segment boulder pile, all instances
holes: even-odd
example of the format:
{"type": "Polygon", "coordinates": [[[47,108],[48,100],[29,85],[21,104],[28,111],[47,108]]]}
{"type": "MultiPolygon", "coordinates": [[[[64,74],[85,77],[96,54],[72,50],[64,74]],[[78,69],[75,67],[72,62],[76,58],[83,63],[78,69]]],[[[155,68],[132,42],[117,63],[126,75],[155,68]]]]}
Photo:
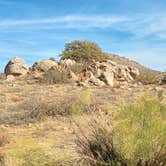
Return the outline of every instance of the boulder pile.
{"type": "Polygon", "coordinates": [[[80,81],[83,82],[79,84],[81,84],[85,83],[86,85],[90,84],[102,86],[105,84],[106,85],[113,87],[117,84],[124,82],[128,82],[134,80],[139,74],[139,70],[136,68],[130,66],[120,65],[115,62],[108,60],[109,61],[99,62],[94,62],[90,64],[84,72],[82,76],[80,81]]]}
{"type": "Polygon", "coordinates": [[[73,72],[71,66],[77,65],[78,67],[78,63],[73,60],[68,59],[62,60],[59,63],[52,59],[47,59],[39,61],[33,64],[31,68],[29,69],[25,62],[20,58],[15,58],[11,60],[10,60],[8,64],[6,65],[5,70],[5,74],[10,75],[17,76],[24,75],[30,73],[35,73],[35,75],[40,75],[41,77],[43,72],[44,73],[48,72],[51,68],[56,68],[56,72],[58,68],[58,71],[63,70],[63,72],[59,72],[63,74],[65,69],[68,69],[65,71],[69,72],[73,79],[77,84],[77,85],[84,86],[108,86],[113,87],[120,84],[126,82],[124,83],[129,82],[135,79],[139,74],[139,70],[136,68],[129,66],[117,64],[116,62],[109,60],[104,61],[100,62],[93,61],[85,65],[81,72],[77,73],[73,72]]]}

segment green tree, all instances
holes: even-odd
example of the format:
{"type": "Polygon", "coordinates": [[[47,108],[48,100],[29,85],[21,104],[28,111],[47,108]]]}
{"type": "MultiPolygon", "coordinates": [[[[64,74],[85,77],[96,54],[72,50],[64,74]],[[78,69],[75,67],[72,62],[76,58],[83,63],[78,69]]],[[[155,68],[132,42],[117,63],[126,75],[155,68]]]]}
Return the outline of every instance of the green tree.
{"type": "Polygon", "coordinates": [[[75,41],[68,43],[65,45],[65,49],[60,56],[61,56],[61,59],[70,59],[74,60],[78,62],[82,62],[87,61],[94,60],[98,61],[103,60],[107,57],[105,53],[103,53],[101,49],[96,43],[88,41],[83,41],[75,40],[75,41]]]}

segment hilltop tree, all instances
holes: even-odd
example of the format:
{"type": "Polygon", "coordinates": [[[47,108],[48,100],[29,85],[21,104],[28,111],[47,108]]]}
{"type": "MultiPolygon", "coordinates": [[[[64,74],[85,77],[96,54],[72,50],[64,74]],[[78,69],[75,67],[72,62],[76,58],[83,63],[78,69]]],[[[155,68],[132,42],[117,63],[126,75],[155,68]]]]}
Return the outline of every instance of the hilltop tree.
{"type": "Polygon", "coordinates": [[[102,52],[102,50],[96,43],[88,41],[83,41],[75,40],[75,41],[68,43],[65,45],[65,49],[60,56],[61,56],[61,59],[70,59],[74,60],[78,62],[83,62],[93,60],[100,61],[106,59],[106,54],[102,52]]]}

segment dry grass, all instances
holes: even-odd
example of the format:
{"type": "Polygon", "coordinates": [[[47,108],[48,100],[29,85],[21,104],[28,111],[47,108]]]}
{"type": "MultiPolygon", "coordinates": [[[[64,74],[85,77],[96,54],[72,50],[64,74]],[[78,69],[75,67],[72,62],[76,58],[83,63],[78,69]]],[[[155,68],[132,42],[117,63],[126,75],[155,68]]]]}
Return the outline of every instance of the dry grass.
{"type": "MultiPolygon", "coordinates": [[[[3,144],[2,150],[3,150],[2,160],[4,160],[4,151],[8,157],[6,159],[6,166],[15,166],[15,161],[18,161],[18,164],[26,160],[31,162],[35,160],[35,158],[41,158],[41,160],[45,160],[45,156],[49,156],[50,161],[54,162],[54,165],[61,166],[79,165],[83,166],[87,164],[82,161],[79,154],[77,152],[77,147],[75,143],[77,136],[81,136],[81,132],[85,133],[88,137],[91,131],[92,130],[88,127],[94,118],[107,124],[107,116],[108,112],[103,109],[99,109],[99,105],[103,107],[108,101],[115,103],[119,97],[129,99],[129,97],[133,99],[145,90],[151,88],[152,90],[156,87],[148,86],[140,86],[136,88],[120,88],[116,89],[108,88],[92,88],[88,90],[70,85],[56,84],[52,85],[40,84],[35,84],[29,85],[23,82],[16,83],[13,87],[6,85],[0,85],[0,102],[1,100],[0,109],[1,112],[0,117],[0,127],[10,136],[9,144],[3,144]],[[25,148],[21,140],[32,140],[37,147],[36,149],[31,148],[25,148]],[[19,161],[20,156],[10,154],[11,151],[20,152],[21,149],[21,161],[19,161]],[[82,130],[75,126],[75,124],[81,126],[82,130]],[[103,120],[99,115],[102,113],[103,120]],[[93,99],[91,101],[91,94],[93,99]],[[27,154],[34,154],[28,156],[27,154]],[[95,111],[89,111],[93,109],[95,111]],[[70,111],[71,106],[72,104],[72,108],[70,111]],[[83,98],[83,100],[79,99],[83,98]],[[52,152],[50,156],[50,152],[52,152]]],[[[165,86],[159,88],[163,89],[165,95],[165,86]]]]}

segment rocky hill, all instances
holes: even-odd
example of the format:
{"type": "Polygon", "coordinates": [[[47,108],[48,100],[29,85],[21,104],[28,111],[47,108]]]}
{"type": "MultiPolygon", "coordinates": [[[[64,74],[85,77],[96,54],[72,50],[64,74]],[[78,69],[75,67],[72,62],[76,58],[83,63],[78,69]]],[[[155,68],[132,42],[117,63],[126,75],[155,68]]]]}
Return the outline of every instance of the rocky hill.
{"type": "MultiPolygon", "coordinates": [[[[94,132],[94,128],[104,126],[104,132],[107,129],[112,130],[113,107],[119,110],[119,100],[123,100],[131,103],[129,110],[134,108],[140,112],[134,117],[137,121],[142,110],[146,110],[144,107],[148,106],[149,110],[153,110],[164,107],[159,105],[162,99],[163,104],[166,100],[166,85],[163,78],[161,84],[143,84],[138,78],[141,74],[143,69],[149,70],[136,63],[123,58],[117,58],[101,61],[91,61],[87,63],[82,63],[69,59],[65,59],[58,62],[52,58],[35,62],[30,68],[23,59],[16,57],[9,61],[0,77],[0,165],[5,166],[13,166],[28,165],[37,166],[39,165],[44,166],[48,165],[53,166],[82,166],[89,165],[83,155],[88,155],[94,157],[88,147],[89,139],[95,137],[99,138],[98,143],[105,147],[105,143],[110,143],[102,137],[101,133],[96,133],[100,130],[94,132]],[[148,105],[141,103],[139,104],[135,103],[139,97],[147,91],[154,96],[160,97],[152,100],[149,94],[137,101],[145,101],[145,99],[150,102],[148,105]],[[137,109],[140,105],[141,107],[141,112],[137,109]],[[133,108],[131,104],[135,104],[133,108]]],[[[125,112],[124,117],[132,117],[129,112],[125,112]]],[[[103,150],[99,147],[93,146],[92,151],[97,148],[103,150]]],[[[145,114],[147,116],[152,114],[145,114]]],[[[156,136],[156,131],[154,135],[156,136]]]]}

